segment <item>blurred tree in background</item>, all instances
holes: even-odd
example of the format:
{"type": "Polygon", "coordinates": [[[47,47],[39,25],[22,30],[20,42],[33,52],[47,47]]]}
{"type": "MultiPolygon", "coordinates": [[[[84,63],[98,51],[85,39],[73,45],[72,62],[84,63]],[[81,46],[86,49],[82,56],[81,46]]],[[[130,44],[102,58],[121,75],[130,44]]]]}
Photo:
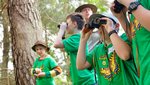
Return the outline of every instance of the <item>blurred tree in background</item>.
{"type": "Polygon", "coordinates": [[[98,13],[100,13],[106,11],[108,7],[107,7],[108,5],[106,0],[40,0],[39,3],[38,9],[40,10],[41,17],[43,25],[44,28],[50,30],[50,32],[54,34],[58,31],[57,26],[59,24],[63,21],[65,21],[66,16],[70,13],[74,12],[75,9],[79,6],[83,4],[87,4],[88,3],[96,5],[98,8],[98,13]]]}
{"type": "MultiPolygon", "coordinates": [[[[71,13],[79,6],[83,4],[87,4],[88,3],[96,5],[98,8],[98,12],[96,13],[100,13],[106,11],[108,7],[107,1],[105,0],[1,0],[0,5],[0,17],[3,27],[4,31],[3,32],[4,35],[2,43],[4,45],[1,47],[3,50],[3,58],[1,66],[4,66],[0,68],[7,68],[9,59],[7,59],[11,56],[13,56],[13,61],[15,74],[15,77],[16,85],[34,85],[33,83],[34,79],[30,76],[29,71],[35,58],[34,54],[31,50],[31,47],[34,42],[39,38],[40,39],[45,39],[51,48],[50,53],[56,60],[63,70],[62,74],[56,77],[55,76],[56,85],[70,85],[71,83],[69,72],[69,66],[70,64],[68,55],[64,52],[60,50],[53,47],[53,43],[57,32],[58,30],[57,25],[64,21],[65,21],[66,16],[71,13]],[[10,38],[12,39],[11,43],[12,47],[12,51],[9,51],[10,47],[10,43],[8,43],[10,38]],[[9,31],[8,27],[11,27],[11,36],[9,36],[9,31]],[[11,24],[9,24],[8,18],[8,16],[11,24]],[[8,13],[9,11],[9,17],[8,15],[7,11],[8,13]]],[[[11,76],[14,76],[14,75],[11,74],[11,76]]],[[[2,77],[0,74],[0,78],[2,77]]]]}

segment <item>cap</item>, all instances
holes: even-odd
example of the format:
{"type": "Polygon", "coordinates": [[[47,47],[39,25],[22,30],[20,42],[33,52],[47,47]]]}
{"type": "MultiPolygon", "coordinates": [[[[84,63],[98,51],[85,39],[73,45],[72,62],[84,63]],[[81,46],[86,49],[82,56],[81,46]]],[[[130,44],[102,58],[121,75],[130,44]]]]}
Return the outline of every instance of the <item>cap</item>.
{"type": "Polygon", "coordinates": [[[92,9],[93,13],[96,13],[97,11],[97,7],[95,5],[91,4],[84,4],[82,5],[77,8],[76,8],[75,12],[81,12],[83,9],[88,7],[92,9]]]}
{"type": "Polygon", "coordinates": [[[33,49],[35,52],[35,47],[40,45],[46,47],[48,52],[49,50],[50,49],[44,41],[39,41],[39,40],[32,46],[32,51],[33,49]]]}
{"type": "Polygon", "coordinates": [[[107,12],[105,12],[101,14],[92,14],[89,19],[89,21],[94,19],[98,17],[98,18],[107,17],[111,19],[114,23],[119,23],[118,19],[111,13],[107,12]]]}

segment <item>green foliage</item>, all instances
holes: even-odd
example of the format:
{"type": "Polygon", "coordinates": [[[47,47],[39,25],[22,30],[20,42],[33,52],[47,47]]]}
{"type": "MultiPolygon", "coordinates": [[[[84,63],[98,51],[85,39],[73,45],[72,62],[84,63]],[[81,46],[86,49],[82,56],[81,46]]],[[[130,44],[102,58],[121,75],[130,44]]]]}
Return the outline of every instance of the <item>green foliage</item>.
{"type": "Polygon", "coordinates": [[[96,5],[98,9],[98,13],[100,13],[106,11],[108,8],[107,0],[86,0],[87,3],[90,3],[96,5]]]}
{"type": "Polygon", "coordinates": [[[63,21],[65,21],[65,17],[70,13],[74,12],[75,8],[76,8],[80,5],[82,4],[89,3],[96,5],[98,8],[98,13],[100,13],[104,11],[106,11],[107,7],[107,3],[106,0],[81,0],[83,1],[77,0],[39,0],[39,7],[38,5],[40,12],[42,21],[43,25],[43,26],[45,29],[49,29],[51,32],[52,33],[56,33],[58,30],[57,25],[61,23],[63,21]]]}

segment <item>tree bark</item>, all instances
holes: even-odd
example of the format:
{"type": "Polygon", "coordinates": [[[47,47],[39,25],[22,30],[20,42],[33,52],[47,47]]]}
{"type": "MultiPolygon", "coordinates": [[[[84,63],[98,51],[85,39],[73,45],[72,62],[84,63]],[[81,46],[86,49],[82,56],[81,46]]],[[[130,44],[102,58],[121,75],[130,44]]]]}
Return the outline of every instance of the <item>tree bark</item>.
{"type": "Polygon", "coordinates": [[[8,0],[8,14],[11,25],[12,48],[13,62],[14,66],[15,76],[16,85],[35,85],[33,77],[31,77],[30,73],[30,69],[33,63],[35,56],[35,55],[31,48],[36,41],[39,40],[43,39],[42,36],[42,26],[38,10],[37,9],[37,0],[8,0]]]}

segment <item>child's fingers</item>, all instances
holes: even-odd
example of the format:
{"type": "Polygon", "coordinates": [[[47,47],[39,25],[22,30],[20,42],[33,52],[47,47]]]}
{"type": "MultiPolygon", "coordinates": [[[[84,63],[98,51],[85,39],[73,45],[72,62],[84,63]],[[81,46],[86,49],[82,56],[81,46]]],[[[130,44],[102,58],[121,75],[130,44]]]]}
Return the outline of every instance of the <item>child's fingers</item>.
{"type": "Polygon", "coordinates": [[[85,34],[91,30],[92,29],[87,28],[83,28],[82,32],[85,34]]]}

